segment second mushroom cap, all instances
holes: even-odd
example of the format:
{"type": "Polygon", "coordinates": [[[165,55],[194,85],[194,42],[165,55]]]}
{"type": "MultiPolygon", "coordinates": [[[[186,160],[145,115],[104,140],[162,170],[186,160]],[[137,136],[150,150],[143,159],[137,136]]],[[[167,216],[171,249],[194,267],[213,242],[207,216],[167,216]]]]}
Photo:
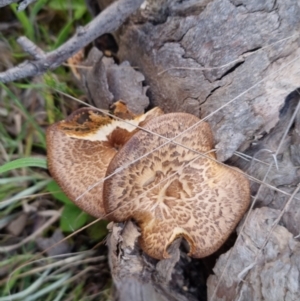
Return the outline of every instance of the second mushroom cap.
{"type": "Polygon", "coordinates": [[[114,106],[114,115],[119,118],[109,117],[95,109],[89,108],[83,108],[79,109],[74,112],[64,120],[51,125],[47,130],[46,136],[47,140],[47,147],[48,167],[52,176],[71,200],[80,208],[90,214],[98,218],[106,215],[103,207],[102,194],[103,180],[109,163],[117,152],[135,132],[139,130],[136,126],[142,126],[152,118],[164,113],[157,107],[142,115],[136,116],[127,110],[126,105],[119,101],[114,106]]]}
{"type": "Polygon", "coordinates": [[[160,259],[168,257],[167,248],[177,237],[184,237],[189,243],[191,256],[201,258],[209,255],[215,251],[223,244],[235,227],[248,207],[250,201],[249,182],[237,169],[228,167],[214,161],[216,155],[212,152],[213,144],[212,132],[209,125],[192,115],[185,113],[171,113],[151,119],[145,126],[146,131],[140,131],[133,135],[111,161],[106,172],[106,176],[113,174],[122,166],[126,166],[104,182],[103,191],[104,208],[110,219],[119,222],[125,221],[132,218],[137,222],[141,229],[140,243],[143,250],[149,255],[155,258],[160,259]],[[147,131],[156,133],[167,138],[172,139],[178,144],[170,143],[161,137],[152,134],[147,131]],[[182,135],[179,134],[197,123],[197,125],[182,135]]]}

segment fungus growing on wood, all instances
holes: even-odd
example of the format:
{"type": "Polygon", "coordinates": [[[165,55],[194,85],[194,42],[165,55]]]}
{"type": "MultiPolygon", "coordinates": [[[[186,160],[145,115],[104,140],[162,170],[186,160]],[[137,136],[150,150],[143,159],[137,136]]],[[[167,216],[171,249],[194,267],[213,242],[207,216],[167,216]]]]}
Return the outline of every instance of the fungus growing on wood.
{"type": "Polygon", "coordinates": [[[102,193],[103,183],[100,183],[87,192],[87,189],[105,177],[107,167],[111,160],[118,151],[134,133],[138,131],[136,125],[143,126],[146,122],[152,118],[162,114],[162,112],[158,107],[142,115],[136,116],[130,112],[122,102],[117,102],[114,107],[114,112],[115,116],[122,118],[131,123],[130,124],[114,118],[109,117],[94,109],[90,108],[82,108],[77,110],[64,120],[54,124],[49,127],[46,134],[47,144],[48,167],[51,174],[66,194],[75,204],[88,213],[96,217],[102,217],[105,213],[103,208],[102,193]]]}
{"type": "Polygon", "coordinates": [[[209,125],[204,122],[199,123],[192,129],[177,138],[176,136],[199,121],[197,117],[184,113],[170,113],[152,119],[145,125],[145,129],[170,139],[175,137],[174,141],[184,146],[172,143],[167,144],[147,156],[141,157],[146,153],[166,143],[165,139],[145,131],[139,131],[132,136],[114,157],[109,164],[106,175],[112,175],[120,166],[130,164],[127,168],[119,171],[104,182],[103,191],[104,208],[110,220],[118,222],[134,219],[141,229],[140,246],[149,255],[159,260],[168,257],[167,247],[178,237],[184,237],[189,244],[190,250],[189,255],[198,258],[210,255],[222,245],[239,222],[248,207],[250,200],[249,182],[237,169],[231,168],[211,160],[216,158],[213,148],[213,136],[209,125]],[[202,156],[186,148],[191,149],[206,155],[202,156]]]}

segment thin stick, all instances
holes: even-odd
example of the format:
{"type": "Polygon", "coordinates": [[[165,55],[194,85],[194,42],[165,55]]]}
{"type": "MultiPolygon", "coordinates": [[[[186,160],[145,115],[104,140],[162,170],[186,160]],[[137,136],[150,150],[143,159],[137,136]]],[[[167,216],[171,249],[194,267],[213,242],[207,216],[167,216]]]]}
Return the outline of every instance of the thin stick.
{"type": "Polygon", "coordinates": [[[0,8],[8,5],[14,3],[18,2],[20,0],[0,0],[0,8]]]}
{"type": "Polygon", "coordinates": [[[24,0],[20,2],[17,9],[18,11],[22,11],[26,9],[27,6],[33,2],[38,1],[36,0],[24,0]]]}
{"type": "Polygon", "coordinates": [[[37,60],[42,59],[45,57],[45,54],[43,50],[36,45],[30,40],[26,37],[22,36],[17,39],[18,44],[22,47],[24,51],[25,51],[31,55],[37,60]]]}

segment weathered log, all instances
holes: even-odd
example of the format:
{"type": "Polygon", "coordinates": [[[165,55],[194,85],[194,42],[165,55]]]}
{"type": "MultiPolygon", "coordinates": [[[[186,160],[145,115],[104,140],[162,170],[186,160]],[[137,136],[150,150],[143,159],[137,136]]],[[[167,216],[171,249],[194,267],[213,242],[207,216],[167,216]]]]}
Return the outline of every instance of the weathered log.
{"type": "Polygon", "coordinates": [[[299,167],[298,163],[300,153],[295,151],[300,147],[298,136],[299,130],[299,91],[295,91],[286,98],[285,104],[280,113],[280,120],[270,133],[252,145],[244,154],[252,159],[248,161],[238,159],[235,163],[249,174],[274,187],[260,186],[253,184],[251,188],[252,192],[255,197],[257,206],[269,206],[252,211],[246,222],[244,229],[240,226],[238,230],[240,237],[231,251],[221,256],[214,269],[215,275],[208,278],[208,296],[213,300],[299,300],[299,285],[298,276],[300,271],[299,258],[299,236],[300,216],[299,203],[300,199],[299,188],[299,167]]]}
{"type": "Polygon", "coordinates": [[[230,252],[221,255],[214,269],[215,275],[211,275],[208,280],[208,300],[225,301],[230,301],[263,300],[270,301],[293,300],[299,300],[300,296],[299,278],[300,266],[300,243],[294,239],[292,234],[287,229],[282,226],[278,225],[274,228],[270,236],[268,236],[277,217],[280,211],[266,207],[262,207],[253,211],[250,216],[236,248],[233,251],[229,259],[230,252]],[[230,265],[226,272],[226,276],[222,278],[220,284],[217,283],[222,274],[227,263],[230,258],[230,265]],[[262,248],[267,238],[268,242],[262,250],[262,248]]]}
{"type": "MultiPolygon", "coordinates": [[[[215,276],[210,276],[208,282],[208,300],[282,300],[285,291],[288,300],[295,300],[299,298],[298,275],[300,271],[298,248],[300,243],[292,235],[299,236],[299,205],[300,194],[289,197],[299,182],[298,164],[299,154],[291,151],[300,147],[298,136],[299,130],[299,95],[296,91],[286,98],[285,104],[280,113],[280,120],[270,133],[251,146],[243,155],[250,155],[251,160],[246,161],[241,159],[233,161],[249,174],[259,179],[264,177],[270,164],[274,163],[274,168],[270,169],[266,182],[274,187],[262,187],[258,195],[258,184],[252,184],[252,194],[258,197],[257,206],[270,206],[252,211],[243,230],[243,221],[238,230],[240,237],[232,250],[221,256],[214,269],[215,276]],[[280,146],[276,165],[270,150],[275,151],[280,146]],[[289,130],[290,124],[294,121],[293,115],[297,115],[296,121],[293,127],[289,130]],[[282,215],[281,227],[277,224],[282,215]],[[289,135],[282,139],[287,131],[289,135]],[[276,287],[272,286],[273,282],[277,283],[276,287]],[[281,210],[270,209],[276,208],[281,210]]],[[[178,291],[179,284],[174,286],[175,279],[170,277],[177,273],[182,273],[178,264],[183,258],[183,251],[178,258],[178,242],[172,246],[171,259],[159,262],[148,257],[140,251],[137,240],[139,233],[135,225],[130,222],[126,225],[114,225],[111,235],[108,240],[109,244],[112,274],[118,291],[119,300],[183,300],[187,298],[192,301],[194,296],[188,296],[188,292],[178,291]],[[164,269],[157,269],[160,264],[164,264],[164,269]]],[[[201,271],[199,271],[197,283],[201,284],[201,271]]],[[[206,300],[204,291],[203,298],[195,300],[206,300]]]]}
{"type": "Polygon", "coordinates": [[[300,49],[299,44],[300,11],[299,2],[293,0],[243,1],[231,1],[225,0],[203,1],[195,0],[193,1],[160,1],[160,10],[154,4],[158,1],[148,1],[148,5],[127,23],[118,34],[121,60],[129,60],[132,66],[137,66],[145,76],[147,85],[149,85],[149,95],[153,105],[159,105],[165,112],[180,111],[189,112],[203,118],[207,118],[214,130],[217,151],[219,160],[223,161],[231,157],[236,149],[247,149],[252,138],[270,130],[278,121],[279,110],[283,106],[285,97],[299,86],[300,49]]]}
{"type": "Polygon", "coordinates": [[[110,224],[111,233],[108,238],[109,256],[111,271],[117,291],[116,292],[115,300],[124,301],[131,300],[148,301],[152,300],[165,301],[172,301],[181,300],[179,301],[197,300],[191,296],[186,296],[171,282],[175,264],[179,261],[180,255],[179,247],[180,239],[173,243],[169,250],[170,258],[164,260],[158,261],[151,258],[141,251],[137,240],[140,234],[135,224],[129,221],[125,224],[110,224]]]}
{"type": "MultiPolygon", "coordinates": [[[[131,17],[116,35],[119,45],[119,57],[138,67],[145,77],[151,104],[159,106],[166,112],[183,111],[194,114],[208,121],[214,130],[217,153],[220,161],[230,160],[256,179],[252,184],[252,193],[257,206],[270,206],[254,210],[250,209],[245,225],[241,223],[238,231],[239,239],[233,249],[220,257],[208,282],[208,300],[281,300],[285,297],[289,300],[297,300],[299,289],[298,275],[300,270],[297,238],[293,239],[293,235],[299,235],[299,210],[295,210],[300,199],[299,193],[290,197],[299,181],[299,113],[288,136],[284,136],[299,101],[296,90],[299,86],[300,51],[299,46],[300,4],[292,0],[271,0],[261,1],[253,0],[163,1],[147,1],[135,16],[131,17]],[[250,156],[247,160],[232,157],[239,150],[250,156]],[[271,162],[273,167],[264,179],[271,162]],[[282,216],[282,226],[277,225],[282,216]],[[277,149],[280,143],[283,149],[277,149]]],[[[172,292],[175,300],[181,300],[182,294],[189,299],[188,295],[174,290],[168,281],[162,284],[168,293],[162,291],[154,277],[150,276],[152,289],[172,300],[168,294],[172,292]]],[[[111,265],[116,285],[121,296],[127,279],[120,277],[123,263],[120,259],[111,265]]],[[[138,276],[130,285],[137,286],[141,278],[141,271],[135,274],[134,263],[126,274],[138,276]]],[[[152,262],[150,274],[157,273],[155,269],[157,264],[152,262]]],[[[147,262],[139,261],[140,271],[147,266],[147,262]]],[[[140,300],[156,300],[154,292],[150,299],[145,298],[140,300]]]]}

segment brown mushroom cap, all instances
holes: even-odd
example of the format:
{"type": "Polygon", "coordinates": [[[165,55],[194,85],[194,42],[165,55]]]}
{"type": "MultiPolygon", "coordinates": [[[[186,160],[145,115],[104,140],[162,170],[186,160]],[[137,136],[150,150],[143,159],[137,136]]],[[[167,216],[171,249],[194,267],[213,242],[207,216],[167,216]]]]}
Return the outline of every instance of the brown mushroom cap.
{"type": "MultiPolygon", "coordinates": [[[[88,213],[96,217],[103,217],[105,213],[103,208],[102,193],[103,183],[99,183],[92,190],[86,191],[105,176],[107,167],[111,160],[117,152],[138,129],[134,126],[104,115],[95,109],[87,108],[83,108],[76,111],[64,120],[54,124],[49,127],[46,134],[47,144],[47,148],[48,166],[50,173],[70,199],[79,207],[88,213]]],[[[155,108],[144,115],[136,116],[127,114],[128,120],[131,124],[139,125],[144,123],[150,119],[163,113],[159,108],[155,108]]],[[[116,115],[126,111],[122,103],[117,104],[116,115]]]]}
{"type": "MultiPolygon", "coordinates": [[[[249,181],[236,169],[229,168],[178,145],[170,143],[157,150],[120,171],[104,182],[103,193],[104,207],[111,220],[119,222],[132,218],[137,222],[141,229],[140,245],[147,254],[155,258],[160,259],[168,257],[167,248],[177,237],[182,236],[187,240],[190,246],[190,255],[199,258],[207,256],[217,250],[225,241],[234,229],[249,205],[250,200],[249,181]]],[[[166,142],[166,140],[143,131],[139,131],[131,138],[115,156],[109,165],[106,176],[111,175],[122,165],[126,165],[166,142]]],[[[184,113],[171,113],[151,119],[144,128],[168,138],[173,138],[200,120],[196,116],[184,113]]],[[[213,149],[213,139],[210,127],[207,123],[202,122],[192,129],[178,137],[174,141],[199,152],[205,153],[213,149]]],[[[208,157],[215,158],[215,153],[209,152],[208,157]]]]}

